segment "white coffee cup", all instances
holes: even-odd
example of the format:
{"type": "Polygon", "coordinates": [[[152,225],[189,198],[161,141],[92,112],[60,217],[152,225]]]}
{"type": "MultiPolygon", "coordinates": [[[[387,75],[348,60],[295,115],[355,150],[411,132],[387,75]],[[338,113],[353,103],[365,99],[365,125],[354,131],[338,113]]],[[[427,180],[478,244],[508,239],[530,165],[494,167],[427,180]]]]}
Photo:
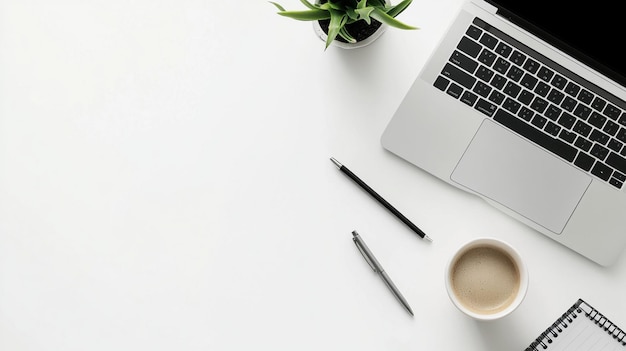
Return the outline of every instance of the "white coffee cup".
{"type": "Polygon", "coordinates": [[[448,262],[445,272],[445,282],[448,295],[455,306],[461,311],[467,315],[478,320],[486,321],[499,319],[513,312],[521,303],[525,297],[529,283],[528,271],[525,264],[517,250],[507,243],[501,240],[493,238],[477,238],[463,245],[457,250],[448,262]]]}

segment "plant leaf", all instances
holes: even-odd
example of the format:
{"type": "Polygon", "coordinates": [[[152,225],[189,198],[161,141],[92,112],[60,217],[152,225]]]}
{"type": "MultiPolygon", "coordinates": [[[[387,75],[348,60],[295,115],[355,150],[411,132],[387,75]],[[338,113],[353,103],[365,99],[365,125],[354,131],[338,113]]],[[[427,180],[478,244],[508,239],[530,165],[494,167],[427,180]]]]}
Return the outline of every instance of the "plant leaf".
{"type": "Polygon", "coordinates": [[[269,1],[269,2],[277,7],[279,11],[283,12],[286,11],[281,5],[275,2],[269,1]]]}
{"type": "Polygon", "coordinates": [[[334,3],[330,1],[327,2],[319,5],[318,4],[318,8],[326,10],[336,10],[343,11],[343,10],[340,5],[334,3]]]}
{"type": "Polygon", "coordinates": [[[302,3],[308,8],[312,10],[315,10],[319,8],[320,7],[317,7],[308,1],[306,0],[300,0],[301,2],[302,3]]]}
{"type": "Polygon", "coordinates": [[[341,29],[346,23],[349,17],[343,13],[339,11],[333,10],[329,10],[330,14],[330,21],[329,25],[327,38],[326,43],[326,50],[332,42],[336,37],[341,29]]]}
{"type": "Polygon", "coordinates": [[[345,26],[341,28],[339,32],[339,36],[340,36],[344,39],[350,43],[356,43],[356,39],[346,30],[345,26]]]}
{"type": "Polygon", "coordinates": [[[387,14],[394,18],[401,13],[411,4],[412,0],[404,0],[387,11],[386,10],[387,14]]]}
{"type": "Polygon", "coordinates": [[[351,21],[355,21],[359,19],[359,16],[357,12],[353,9],[346,9],[346,13],[348,17],[349,17],[351,21]]]}
{"type": "Polygon", "coordinates": [[[360,9],[355,10],[357,13],[360,19],[364,20],[368,25],[371,24],[371,18],[370,16],[374,9],[374,7],[370,7],[367,7],[360,9]]]}
{"type": "Polygon", "coordinates": [[[331,0],[329,0],[328,3],[331,4],[331,7],[336,10],[343,11],[345,6],[341,1],[338,3],[335,2],[331,0]]]}
{"type": "Polygon", "coordinates": [[[373,10],[370,16],[375,19],[392,27],[408,30],[419,29],[419,28],[407,25],[397,20],[382,10],[377,8],[373,10]]]}
{"type": "Polygon", "coordinates": [[[317,9],[315,10],[291,11],[284,11],[278,12],[279,15],[302,21],[311,21],[329,19],[330,17],[329,12],[327,11],[317,9]]]}

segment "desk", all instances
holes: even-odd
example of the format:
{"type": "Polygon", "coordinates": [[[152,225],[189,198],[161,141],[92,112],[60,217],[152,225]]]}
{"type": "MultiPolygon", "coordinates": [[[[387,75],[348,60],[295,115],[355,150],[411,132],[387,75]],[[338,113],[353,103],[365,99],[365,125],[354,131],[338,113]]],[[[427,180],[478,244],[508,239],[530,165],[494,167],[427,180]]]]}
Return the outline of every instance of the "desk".
{"type": "MultiPolygon", "coordinates": [[[[78,350],[493,350],[521,350],[580,296],[616,322],[626,327],[626,257],[605,269],[498,212],[479,199],[456,190],[383,150],[378,139],[398,104],[463,0],[415,1],[401,16],[402,21],[422,27],[419,31],[388,30],[375,44],[358,50],[324,49],[309,24],[278,17],[273,6],[264,1],[62,1],[0,1],[0,351],[78,350]],[[455,248],[476,236],[494,236],[512,243],[526,259],[532,280],[524,304],[511,315],[495,323],[478,323],[460,314],[449,301],[443,283],[443,267],[455,248]],[[435,242],[424,242],[343,175],[329,160],[335,156],[426,232],[435,242]],[[358,230],[414,309],[415,317],[411,318],[362,259],[351,239],[351,230],[358,230]]],[[[299,8],[298,0],[283,0],[284,7],[299,8]]]]}

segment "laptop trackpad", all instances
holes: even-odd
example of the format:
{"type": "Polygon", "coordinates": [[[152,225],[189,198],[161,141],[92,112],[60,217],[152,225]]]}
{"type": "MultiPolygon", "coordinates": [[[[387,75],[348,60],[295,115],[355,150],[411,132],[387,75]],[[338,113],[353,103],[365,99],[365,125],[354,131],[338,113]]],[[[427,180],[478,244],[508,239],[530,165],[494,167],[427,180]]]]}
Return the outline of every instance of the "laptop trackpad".
{"type": "Polygon", "coordinates": [[[452,180],[518,213],[555,233],[561,233],[571,215],[591,181],[591,177],[555,156],[542,150],[530,142],[489,120],[485,120],[459,162],[451,176],[452,180]]]}

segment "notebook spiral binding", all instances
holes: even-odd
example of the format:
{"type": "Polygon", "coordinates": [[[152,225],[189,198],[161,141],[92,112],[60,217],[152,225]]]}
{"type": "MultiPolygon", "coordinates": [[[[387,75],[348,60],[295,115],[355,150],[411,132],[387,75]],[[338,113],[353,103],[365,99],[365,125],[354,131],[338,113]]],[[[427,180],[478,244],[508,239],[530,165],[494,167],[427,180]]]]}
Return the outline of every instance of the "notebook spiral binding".
{"type": "Polygon", "coordinates": [[[609,320],[597,310],[587,304],[581,298],[579,300],[539,336],[525,351],[534,351],[545,350],[574,320],[580,316],[583,316],[591,320],[609,334],[623,346],[626,346],[626,333],[609,320]]]}

